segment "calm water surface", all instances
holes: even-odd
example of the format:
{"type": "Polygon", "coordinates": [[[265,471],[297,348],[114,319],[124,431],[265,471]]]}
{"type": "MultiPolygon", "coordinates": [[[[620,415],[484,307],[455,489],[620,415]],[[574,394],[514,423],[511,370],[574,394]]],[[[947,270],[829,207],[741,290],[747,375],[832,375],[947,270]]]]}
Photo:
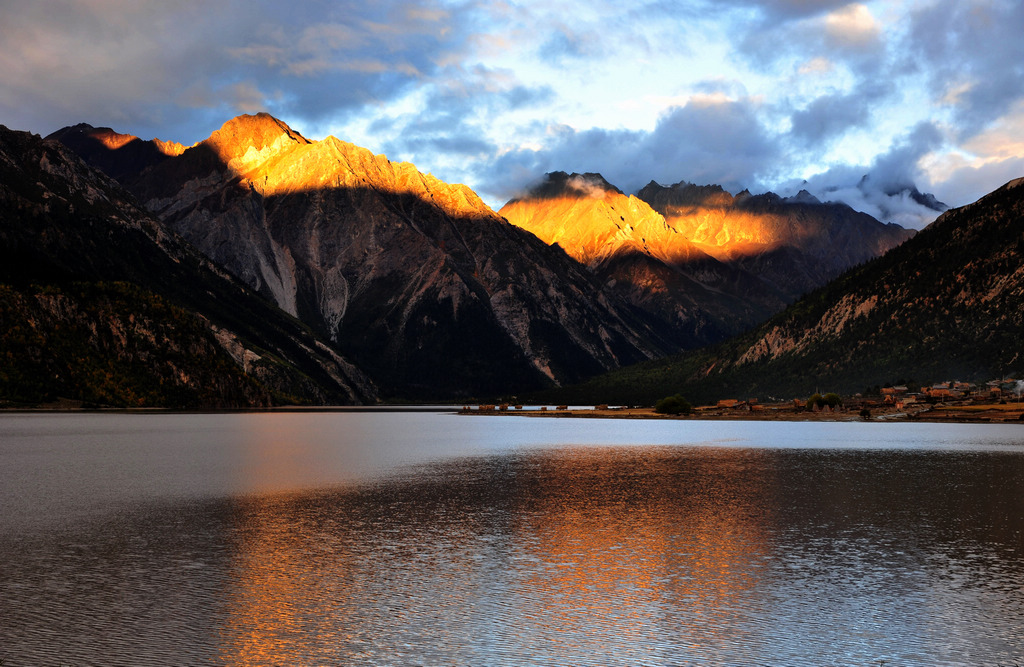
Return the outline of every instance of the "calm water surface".
{"type": "Polygon", "coordinates": [[[411,413],[279,413],[208,415],[0,415],[0,658],[4,666],[49,665],[1024,665],[1024,426],[837,423],[682,422],[552,419],[411,413]]]}

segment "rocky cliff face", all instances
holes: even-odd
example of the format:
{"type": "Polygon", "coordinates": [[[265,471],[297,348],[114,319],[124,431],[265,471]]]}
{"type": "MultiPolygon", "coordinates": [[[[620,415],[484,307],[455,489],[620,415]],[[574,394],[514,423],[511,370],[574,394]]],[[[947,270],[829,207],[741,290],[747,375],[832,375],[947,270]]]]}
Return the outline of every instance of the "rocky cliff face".
{"type": "Polygon", "coordinates": [[[585,270],[559,250],[506,223],[465,186],[445,184],[407,164],[398,163],[332,137],[312,143],[273,117],[263,114],[232,119],[207,140],[126,180],[140,199],[169,228],[181,234],[220,265],[331,340],[395,397],[451,397],[520,390],[570,381],[676,349],[657,330],[657,324],[604,291],[585,270]]]}
{"type": "Polygon", "coordinates": [[[334,349],[235,281],[133,203],[131,195],[103,173],[90,168],[59,143],[0,127],[0,319],[3,323],[0,345],[0,397],[32,401],[62,397],[114,405],[217,407],[263,406],[282,401],[349,403],[375,400],[375,387],[334,349]]]}

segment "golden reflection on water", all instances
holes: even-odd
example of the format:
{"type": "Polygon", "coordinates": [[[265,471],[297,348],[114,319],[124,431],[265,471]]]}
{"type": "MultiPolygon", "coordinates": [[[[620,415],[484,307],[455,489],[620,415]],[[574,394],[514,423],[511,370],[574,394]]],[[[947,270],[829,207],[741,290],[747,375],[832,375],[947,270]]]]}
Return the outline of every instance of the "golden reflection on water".
{"type": "MultiPolygon", "coordinates": [[[[1024,449],[1017,431],[974,429],[985,437],[947,450],[930,448],[928,439],[968,436],[947,426],[913,425],[907,448],[846,447],[836,425],[810,425],[821,446],[776,448],[520,446],[460,458],[461,448],[443,448],[445,432],[431,439],[392,430],[346,445],[340,427],[373,433],[375,419],[314,420],[301,439],[304,415],[226,415],[208,423],[203,447],[178,447],[157,437],[147,451],[133,427],[113,454],[90,463],[77,436],[41,460],[54,469],[74,460],[88,481],[61,503],[59,520],[10,524],[0,543],[0,662],[13,665],[60,664],[392,665],[649,664],[1016,664],[1024,652],[1024,449]],[[122,459],[138,484],[159,484],[161,492],[144,495],[132,487],[98,514],[88,491],[108,479],[108,461],[122,459]],[[241,425],[252,426],[246,441],[237,435],[241,425]]],[[[6,458],[0,479],[17,481],[37,469],[45,448],[22,447],[32,461],[6,458]]],[[[63,477],[9,510],[7,517],[60,492],[72,478],[63,477]]],[[[856,425],[874,435],[879,425],[856,425]]],[[[412,418],[402,428],[421,429],[412,418]]]]}
{"type": "Polygon", "coordinates": [[[537,523],[527,529],[534,538],[522,540],[533,547],[533,556],[552,567],[540,570],[526,584],[541,593],[546,615],[560,628],[586,632],[599,624],[603,633],[612,624],[625,642],[640,628],[658,628],[675,634],[712,640],[717,628],[731,628],[734,635],[743,625],[741,616],[750,609],[758,578],[757,565],[767,559],[771,549],[765,527],[769,522],[765,500],[771,497],[771,479],[748,473],[749,453],[725,450],[714,453],[714,464],[702,470],[679,469],[697,462],[639,452],[629,461],[581,452],[545,459],[540,475],[541,486],[565,491],[545,496],[536,513],[537,523]],[[665,626],[665,609],[686,605],[693,627],[665,626]]]}
{"type": "Polygon", "coordinates": [[[466,634],[503,635],[514,627],[518,642],[548,645],[547,652],[577,654],[581,650],[605,650],[611,632],[619,652],[662,635],[710,646],[743,633],[744,615],[757,608],[759,565],[771,556],[768,535],[772,483],[763,466],[751,475],[751,453],[736,450],[706,451],[700,459],[666,456],[664,450],[580,450],[530,457],[494,470],[485,463],[380,489],[299,497],[278,496],[241,501],[221,655],[226,664],[276,664],[316,656],[316,660],[372,659],[374,638],[363,635],[367,626],[380,632],[411,621],[434,626],[404,628],[407,644],[436,644],[438,649],[466,634]],[[685,606],[690,625],[679,625],[678,607],[685,606]],[[718,628],[729,628],[730,638],[717,636],[718,628]]]}
{"type": "Polygon", "coordinates": [[[343,614],[348,595],[331,596],[327,590],[318,590],[321,582],[346,582],[345,558],[326,557],[316,539],[316,533],[309,534],[302,518],[291,513],[286,504],[253,513],[246,512],[247,522],[229,573],[230,583],[226,600],[228,621],[222,632],[224,643],[221,656],[226,664],[248,665],[277,664],[282,656],[303,648],[316,638],[329,642],[335,633],[335,618],[343,614]]]}
{"type": "MultiPolygon", "coordinates": [[[[348,561],[335,540],[325,541],[323,533],[293,496],[280,494],[237,499],[234,514],[234,552],[225,599],[227,621],[221,631],[222,638],[221,659],[229,665],[261,665],[280,664],[281,656],[306,653],[319,642],[334,643],[338,641],[336,619],[344,615],[351,596],[348,591],[333,594],[350,579],[346,570],[348,561]]],[[[295,436],[294,422],[301,415],[269,414],[246,420],[248,444],[237,466],[238,474],[246,477],[245,486],[259,488],[264,480],[273,480],[273,486],[287,485],[289,480],[308,479],[309,454],[303,440],[295,436]]]]}

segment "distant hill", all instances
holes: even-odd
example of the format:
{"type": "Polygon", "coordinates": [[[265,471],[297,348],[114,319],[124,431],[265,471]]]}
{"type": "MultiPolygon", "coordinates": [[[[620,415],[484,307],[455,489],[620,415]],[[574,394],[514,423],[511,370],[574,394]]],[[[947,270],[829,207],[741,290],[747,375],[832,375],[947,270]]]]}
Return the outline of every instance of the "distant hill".
{"type": "Polygon", "coordinates": [[[268,114],[233,118],[204,141],[179,153],[142,165],[127,153],[124,160],[142,168],[133,170],[118,162],[122,149],[114,148],[93,163],[115,173],[168,229],[180,234],[222,267],[327,338],[377,382],[386,397],[413,399],[459,398],[538,389],[546,385],[576,382],[595,374],[678,350],[666,324],[617,297],[563,252],[508,224],[465,186],[446,184],[406,163],[398,163],[332,137],[313,143],[268,114]]]}
{"type": "Polygon", "coordinates": [[[0,127],[0,400],[31,404],[62,399],[117,407],[259,407],[283,403],[358,403],[376,400],[376,389],[364,375],[312,331],[233,280],[135,204],[131,195],[103,173],[91,168],[59,143],[0,127]]]}
{"type": "Polygon", "coordinates": [[[881,257],[853,269],[805,297],[757,329],[715,347],[631,367],[596,379],[558,397],[587,401],[645,403],[678,392],[697,402],[729,397],[805,397],[816,390],[852,393],[907,377],[923,382],[957,379],[982,380],[1024,372],[1024,211],[1024,179],[1013,181],[969,206],[950,210],[911,239],[881,257]]]}
{"type": "Polygon", "coordinates": [[[680,183],[668,188],[651,182],[634,196],[627,196],[598,174],[569,174],[554,171],[523,196],[507,203],[499,212],[513,224],[528,230],[549,244],[557,244],[634,304],[671,322],[680,345],[690,348],[721,340],[761,322],[797,298],[849,268],[881,254],[912,236],[913,232],[893,224],[887,225],[841,204],[823,204],[805,192],[785,200],[771,193],[755,196],[745,192],[734,197],[720,187],[680,183]]]}

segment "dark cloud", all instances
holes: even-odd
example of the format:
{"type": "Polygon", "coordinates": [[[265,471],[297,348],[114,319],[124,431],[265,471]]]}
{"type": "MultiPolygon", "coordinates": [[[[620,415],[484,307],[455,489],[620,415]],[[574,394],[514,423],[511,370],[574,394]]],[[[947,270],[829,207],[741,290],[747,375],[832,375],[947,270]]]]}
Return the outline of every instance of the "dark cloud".
{"type": "Polygon", "coordinates": [[[715,183],[738,190],[761,181],[766,166],[775,164],[779,154],[779,146],[759,120],[756,107],[752,101],[708,98],[694,100],[684,106],[670,109],[651,132],[596,129],[579,131],[563,126],[550,129],[545,148],[538,150],[519,150],[503,154],[477,174],[480,190],[497,200],[511,198],[545,172],[556,171],[597,172],[623,191],[634,192],[652,179],[666,183],[687,180],[700,183],[715,183]]]}
{"type": "Polygon", "coordinates": [[[735,19],[745,22],[748,28],[755,26],[777,28],[786,23],[816,17],[846,6],[850,4],[850,0],[658,0],[641,4],[630,14],[637,17],[680,19],[687,21],[704,20],[709,17],[720,18],[725,13],[732,14],[735,19]]]}
{"type": "Polygon", "coordinates": [[[923,122],[915,126],[905,139],[894,145],[888,152],[877,157],[871,169],[871,176],[886,188],[906,187],[920,181],[923,176],[919,163],[922,157],[943,144],[942,134],[934,124],[929,122],[923,122]]]}
{"type": "Polygon", "coordinates": [[[748,100],[712,100],[698,101],[671,110],[660,119],[654,131],[645,141],[645,152],[649,157],[648,179],[637,174],[622,183],[631,190],[641,187],[650,177],[665,183],[682,178],[698,183],[717,183],[727,187],[747,187],[759,181],[765,174],[764,170],[779,158],[779,147],[772,134],[760,121],[755,104],[748,100]]]}
{"type": "Polygon", "coordinates": [[[805,107],[792,113],[790,135],[801,148],[819,150],[832,139],[843,136],[850,129],[866,127],[872,119],[872,109],[892,92],[890,86],[872,81],[868,81],[851,92],[825,95],[814,99],[805,107]]]}
{"type": "Polygon", "coordinates": [[[848,0],[717,0],[713,5],[719,7],[735,7],[756,10],[760,19],[766,23],[777,24],[781,21],[797,20],[817,16],[850,4],[848,0]]]}
{"type": "Polygon", "coordinates": [[[960,137],[968,137],[1003,115],[1018,101],[1024,99],[1024,3],[1012,1],[984,0],[965,2],[954,0],[938,0],[910,13],[911,28],[905,49],[907,54],[906,69],[918,71],[928,82],[933,98],[945,101],[953,108],[960,137]]]}
{"type": "Polygon", "coordinates": [[[768,15],[762,16],[762,20],[748,22],[742,26],[735,44],[735,54],[740,60],[756,70],[771,72],[780,64],[790,60],[805,61],[821,58],[843,65],[860,79],[879,78],[889,74],[892,66],[890,48],[883,37],[882,26],[864,5],[853,3],[843,3],[825,15],[818,12],[794,15],[790,20],[778,20],[768,15]]]}
{"type": "Polygon", "coordinates": [[[283,3],[268,0],[230,0],[225,2],[125,0],[97,3],[86,0],[58,0],[46,3],[5,3],[0,30],[0,113],[7,125],[43,133],[80,121],[116,126],[123,131],[184,141],[200,140],[229,116],[260,107],[282,116],[315,121],[362,109],[365,104],[390,100],[438,70],[440,60],[464,47],[469,32],[461,27],[469,18],[465,5],[449,9],[431,1],[409,5],[399,0],[283,3]]]}

